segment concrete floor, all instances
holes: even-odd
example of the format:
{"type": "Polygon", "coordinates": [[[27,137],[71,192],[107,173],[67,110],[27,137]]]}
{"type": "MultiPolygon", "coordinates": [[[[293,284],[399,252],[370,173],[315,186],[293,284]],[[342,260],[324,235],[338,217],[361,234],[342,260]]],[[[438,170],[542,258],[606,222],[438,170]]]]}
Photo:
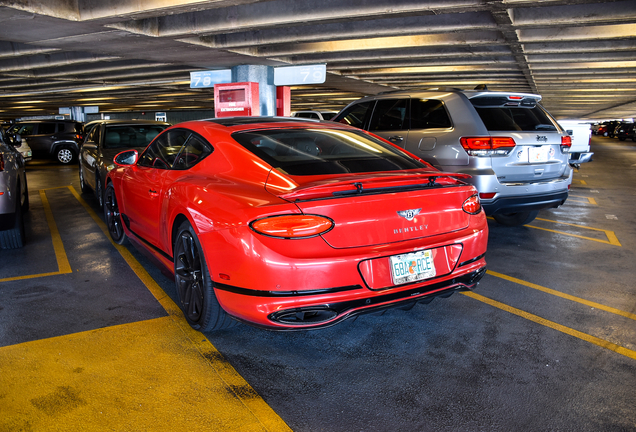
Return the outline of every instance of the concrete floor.
{"type": "Polygon", "coordinates": [[[77,169],[40,161],[30,162],[28,175],[31,200],[26,247],[18,251],[0,251],[0,430],[142,430],[449,431],[636,431],[636,256],[636,143],[593,137],[594,160],[575,173],[570,197],[563,207],[543,212],[528,226],[507,229],[490,220],[488,273],[474,293],[459,294],[408,310],[391,310],[382,315],[366,315],[330,328],[308,332],[268,332],[243,325],[206,336],[189,329],[174,303],[174,285],[131,247],[115,247],[105,235],[95,199],[79,193],[77,169]]]}

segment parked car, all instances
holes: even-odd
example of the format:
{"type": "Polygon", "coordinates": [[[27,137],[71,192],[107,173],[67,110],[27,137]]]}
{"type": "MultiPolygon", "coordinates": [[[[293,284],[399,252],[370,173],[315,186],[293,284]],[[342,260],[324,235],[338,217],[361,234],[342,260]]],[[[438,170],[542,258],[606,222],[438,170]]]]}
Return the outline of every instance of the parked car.
{"type": "Polygon", "coordinates": [[[171,125],[169,123],[146,120],[101,120],[90,123],[90,131],[80,149],[79,164],[79,175],[81,191],[86,193],[92,190],[98,201],[99,207],[103,207],[103,187],[108,171],[114,168],[113,157],[124,149],[133,149],[142,150],[162,131],[171,125]]]}
{"type": "Polygon", "coordinates": [[[572,142],[569,153],[569,162],[571,167],[579,168],[582,163],[590,162],[594,152],[590,152],[590,148],[592,131],[590,123],[577,120],[560,120],[559,123],[564,130],[570,135],[572,142]]]}
{"type": "Polygon", "coordinates": [[[560,206],[566,201],[572,178],[572,170],[568,163],[571,139],[551,116],[539,103],[541,95],[490,91],[483,89],[466,91],[454,89],[433,89],[420,91],[397,91],[363,98],[348,105],[332,120],[370,131],[402,147],[443,171],[456,171],[472,175],[470,183],[477,187],[485,212],[501,224],[512,226],[526,224],[533,220],[540,210],[560,206]]]}
{"type": "Polygon", "coordinates": [[[304,110],[306,111],[297,111],[292,114],[292,117],[308,118],[312,119],[325,120],[331,120],[334,116],[338,114],[338,112],[332,111],[304,110]]]}
{"type": "Polygon", "coordinates": [[[605,136],[607,136],[611,138],[615,138],[616,129],[619,125],[622,122],[615,120],[608,122],[606,126],[606,132],[605,136]]]}
{"type": "Polygon", "coordinates": [[[64,164],[68,164],[74,161],[79,151],[79,145],[83,140],[83,123],[70,120],[31,120],[29,121],[22,121],[14,123],[7,131],[7,136],[13,141],[17,135],[27,142],[33,153],[33,158],[53,158],[64,164]]]}
{"type": "Polygon", "coordinates": [[[631,139],[636,142],[636,139],[634,133],[635,124],[631,122],[622,122],[617,126],[615,134],[617,138],[621,141],[625,141],[627,139],[631,139]]]}
{"type": "Polygon", "coordinates": [[[595,135],[607,136],[607,124],[600,124],[597,128],[595,133],[597,134],[595,135]]]}
{"type": "Polygon", "coordinates": [[[24,219],[24,214],[29,208],[29,199],[24,159],[21,154],[10,144],[6,142],[0,133],[0,249],[15,249],[23,246],[25,240],[24,219]]]}
{"type": "Polygon", "coordinates": [[[139,155],[137,150],[126,150],[115,157],[116,168],[109,171],[103,211],[112,240],[121,244],[129,237],[133,244],[152,256],[165,271],[174,274],[178,301],[191,327],[204,331],[226,328],[236,320],[271,329],[307,329],[328,326],[355,315],[396,306],[409,306],[418,301],[429,302],[434,296],[447,296],[458,290],[473,289],[486,271],[485,257],[488,229],[475,187],[464,182],[468,175],[440,172],[415,156],[379,138],[358,129],[329,122],[259,117],[241,117],[185,122],[165,130],[139,155]]]}

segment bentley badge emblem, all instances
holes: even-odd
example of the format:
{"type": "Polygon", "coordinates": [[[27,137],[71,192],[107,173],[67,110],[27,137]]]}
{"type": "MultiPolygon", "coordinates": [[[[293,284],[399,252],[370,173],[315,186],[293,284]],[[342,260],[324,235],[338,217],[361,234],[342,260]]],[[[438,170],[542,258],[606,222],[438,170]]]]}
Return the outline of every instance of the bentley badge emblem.
{"type": "Polygon", "coordinates": [[[401,217],[405,218],[407,221],[411,221],[420,213],[421,209],[421,208],[417,209],[413,209],[400,211],[397,211],[397,214],[401,217]]]}

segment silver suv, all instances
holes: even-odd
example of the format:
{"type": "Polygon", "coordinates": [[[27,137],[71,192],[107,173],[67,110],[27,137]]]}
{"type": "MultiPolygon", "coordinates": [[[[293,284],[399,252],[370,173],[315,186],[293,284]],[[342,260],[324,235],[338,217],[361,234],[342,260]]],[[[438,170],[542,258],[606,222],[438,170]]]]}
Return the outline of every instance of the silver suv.
{"type": "Polygon", "coordinates": [[[557,122],[539,103],[541,96],[532,94],[501,92],[482,90],[442,89],[417,91],[397,91],[363,98],[348,105],[332,120],[349,124],[372,132],[404,148],[442,171],[467,173],[473,176],[468,181],[477,187],[483,208],[499,223],[511,226],[526,224],[533,220],[541,209],[557,207],[566,201],[572,178],[572,170],[568,163],[571,140],[557,122]]]}
{"type": "Polygon", "coordinates": [[[10,144],[6,142],[0,133],[0,248],[5,249],[12,249],[22,247],[24,242],[24,226],[23,213],[29,210],[29,201],[25,170],[25,164],[22,155],[10,144]]]}

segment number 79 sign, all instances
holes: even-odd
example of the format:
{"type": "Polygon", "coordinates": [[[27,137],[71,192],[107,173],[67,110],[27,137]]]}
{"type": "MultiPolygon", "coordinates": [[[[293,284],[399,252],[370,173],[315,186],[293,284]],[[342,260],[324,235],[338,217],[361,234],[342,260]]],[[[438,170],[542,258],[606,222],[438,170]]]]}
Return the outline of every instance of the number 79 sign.
{"type": "Polygon", "coordinates": [[[310,84],[317,84],[324,83],[326,79],[326,64],[321,64],[317,65],[306,65],[300,66],[278,67],[274,67],[274,85],[279,86],[310,84]]]}

